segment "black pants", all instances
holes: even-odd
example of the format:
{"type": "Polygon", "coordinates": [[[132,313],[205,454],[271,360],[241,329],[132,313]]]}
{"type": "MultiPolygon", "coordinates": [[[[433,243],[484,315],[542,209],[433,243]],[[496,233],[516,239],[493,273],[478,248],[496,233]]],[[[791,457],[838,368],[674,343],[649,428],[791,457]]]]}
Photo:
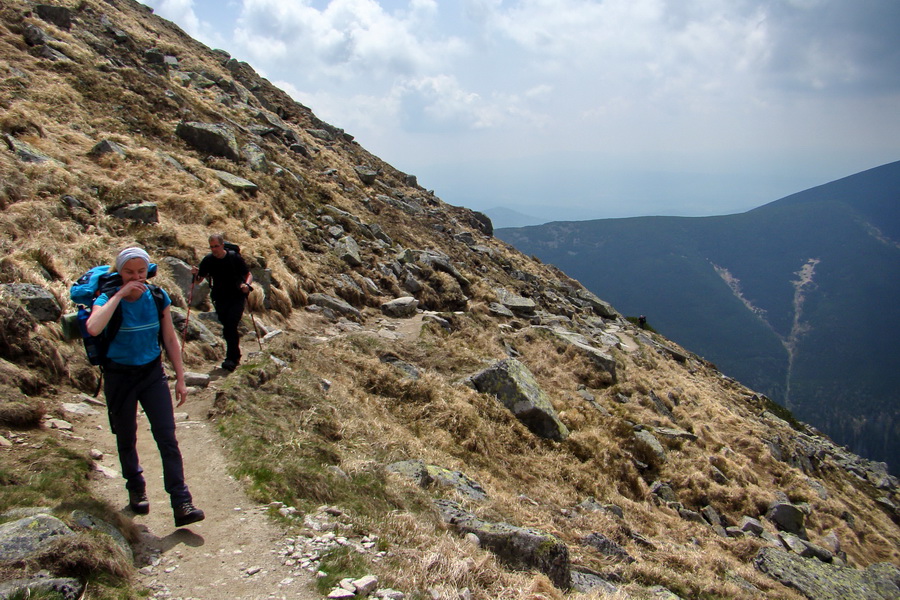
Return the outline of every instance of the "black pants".
{"type": "Polygon", "coordinates": [[[146,486],[136,447],[137,437],[137,407],[139,402],[147,417],[162,460],[165,490],[169,495],[173,507],[193,500],[185,482],[183,461],[175,434],[174,412],[171,395],[161,361],[158,359],[146,365],[132,366],[109,363],[104,369],[104,387],[111,429],[116,436],[118,454],[127,490],[142,491],[146,486]]]}
{"type": "Polygon", "coordinates": [[[218,319],[223,327],[223,336],[226,343],[226,359],[238,363],[240,362],[241,354],[239,343],[238,327],[240,323],[243,313],[245,301],[244,295],[234,298],[221,299],[214,301],[216,311],[218,319]]]}

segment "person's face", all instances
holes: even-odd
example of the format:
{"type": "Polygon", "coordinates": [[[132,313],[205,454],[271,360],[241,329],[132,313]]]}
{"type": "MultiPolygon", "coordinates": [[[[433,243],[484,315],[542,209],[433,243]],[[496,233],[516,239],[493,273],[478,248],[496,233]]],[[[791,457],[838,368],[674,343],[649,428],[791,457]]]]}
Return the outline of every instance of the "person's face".
{"type": "Polygon", "coordinates": [[[212,238],[209,242],[210,249],[213,256],[220,259],[224,257],[226,253],[223,242],[212,238]]]}
{"type": "MultiPolygon", "coordinates": [[[[147,279],[148,271],[148,264],[143,260],[139,258],[134,258],[125,262],[120,270],[120,274],[122,278],[123,286],[132,281],[136,281],[143,284],[147,279]]],[[[145,288],[139,286],[131,291],[126,298],[133,300],[141,296],[145,288]]]]}

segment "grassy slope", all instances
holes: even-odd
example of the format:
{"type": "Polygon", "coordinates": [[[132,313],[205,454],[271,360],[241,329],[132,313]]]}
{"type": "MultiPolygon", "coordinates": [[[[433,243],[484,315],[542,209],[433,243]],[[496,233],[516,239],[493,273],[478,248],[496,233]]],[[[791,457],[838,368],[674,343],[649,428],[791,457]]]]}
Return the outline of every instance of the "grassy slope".
{"type": "MultiPolygon", "coordinates": [[[[621,382],[611,387],[584,358],[526,327],[491,316],[487,309],[499,285],[552,305],[546,293],[564,297],[571,284],[564,275],[492,239],[478,238],[491,253],[474,252],[451,235],[473,230],[471,215],[405,183],[404,175],[342,136],[327,144],[305,131],[324,124],[261,80],[258,96],[285,118],[314,153],[307,159],[268,139],[259,140],[269,157],[301,177],[255,174],[246,165],[200,155],[172,135],[179,119],[254,124],[259,107],[220,104],[218,90],[194,88],[143,64],[142,50],[155,46],[178,56],[185,71],[205,70],[231,79],[218,57],[132,2],[82,1],[76,26],[68,33],[36,19],[21,0],[10,0],[0,8],[0,128],[56,157],[62,164],[26,165],[0,150],[0,282],[28,281],[49,289],[65,304],[67,287],[86,267],[109,260],[118,248],[137,241],[158,257],[168,254],[196,264],[211,229],[223,230],[257,266],[264,262],[273,273],[272,310],[262,310],[260,292],[251,297],[259,322],[286,330],[269,349],[292,366],[281,373],[269,360],[247,361],[218,398],[216,420],[233,451],[234,469],[259,501],[279,500],[306,510],[324,502],[346,506],[361,530],[379,535],[391,552],[386,563],[334,567],[376,571],[384,582],[419,596],[431,587],[455,598],[455,589],[470,588],[477,598],[561,598],[540,575],[507,571],[490,553],[470,546],[445,530],[429,507],[427,493],[385,474],[381,466],[402,458],[419,458],[468,473],[488,490],[491,500],[473,508],[483,516],[555,532],[569,545],[574,562],[619,578],[629,590],[660,583],[686,597],[750,597],[725,577],[736,571],[771,597],[796,598],[796,594],[754,571],[749,562],[761,543],[754,540],[725,540],[650,500],[649,486],[656,477],[670,482],[684,504],[695,510],[711,503],[730,522],[762,513],[778,489],[814,508],[808,527],[814,542],[834,530],[854,564],[900,560],[900,531],[872,501],[875,490],[834,469],[819,474],[832,495],[823,501],[799,471],[773,459],[762,440],[789,431],[759,418],[765,403],[702,362],[679,363],[646,347],[632,354],[615,350],[621,382]],[[443,249],[470,283],[466,312],[447,315],[453,332],[429,325],[414,339],[396,343],[361,333],[320,340],[332,325],[303,311],[313,291],[341,295],[363,310],[366,326],[377,326],[379,303],[405,293],[384,268],[402,247],[443,249]],[[461,378],[506,355],[513,346],[549,395],[573,435],[561,444],[538,440],[493,399],[458,384],[461,378]],[[391,249],[367,240],[352,219],[335,218],[362,240],[364,265],[350,270],[330,252],[324,228],[310,229],[302,220],[320,224],[327,203],[381,226],[396,244],[391,249]],[[669,442],[669,461],[640,473],[633,459],[646,457],[635,444],[631,424],[668,425],[650,402],[650,392],[667,399],[679,425],[698,434],[697,443],[669,442]],[[76,60],[62,65],[29,55],[21,34],[25,24],[39,24],[76,60]],[[107,216],[106,209],[131,200],[156,201],[161,212],[158,226],[130,224],[107,216]],[[639,562],[625,566],[582,546],[578,539],[597,530],[623,544],[639,562]],[[261,188],[254,197],[223,190],[206,167],[225,169],[254,180],[261,188]],[[626,519],[571,509],[588,496],[622,506],[626,519]],[[105,136],[126,146],[129,158],[86,156],[93,143],[105,136]],[[425,375],[414,382],[378,359],[388,351],[417,366],[425,375]],[[377,198],[381,194],[414,199],[425,211],[413,217],[377,198]],[[131,36],[131,44],[115,45],[99,23],[103,13],[131,36]],[[381,169],[378,184],[365,189],[352,170],[358,163],[381,169]],[[343,276],[361,285],[368,276],[382,289],[381,296],[353,290],[343,276]],[[575,392],[583,384],[610,414],[596,410],[575,392]],[[174,170],[159,159],[160,150],[178,159],[193,175],[174,170]],[[710,462],[731,477],[725,486],[710,479],[710,462]],[[632,532],[654,539],[654,550],[637,544],[632,532]],[[66,208],[62,195],[78,198],[85,208],[66,208]],[[339,478],[328,466],[339,466],[350,478],[339,478]]],[[[58,323],[36,324],[6,299],[0,305],[7,331],[15,324],[16,336],[2,336],[2,405],[43,403],[51,414],[75,391],[91,389],[96,377],[78,344],[62,342],[58,323]]],[[[33,483],[43,446],[58,443],[55,432],[24,427],[18,432],[30,442],[0,455],[3,482],[33,483]]],[[[450,276],[424,269],[421,301],[439,311],[456,304],[462,292],[450,276]]],[[[0,508],[62,500],[60,489],[32,486],[28,495],[7,485],[0,488],[0,508]]],[[[191,341],[186,351],[189,369],[208,369],[217,351],[191,341]]],[[[186,302],[164,271],[158,278],[179,307],[186,302]]],[[[125,584],[92,587],[93,597],[116,597],[125,584]]],[[[67,474],[86,478],[89,460],[77,456],[67,474]]],[[[584,314],[574,310],[573,328],[583,327],[584,314]]]]}

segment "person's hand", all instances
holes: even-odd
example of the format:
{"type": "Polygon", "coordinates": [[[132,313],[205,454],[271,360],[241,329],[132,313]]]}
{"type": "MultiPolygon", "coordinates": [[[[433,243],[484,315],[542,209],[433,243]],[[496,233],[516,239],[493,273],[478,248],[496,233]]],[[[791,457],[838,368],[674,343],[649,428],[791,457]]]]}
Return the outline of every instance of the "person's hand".
{"type": "Polygon", "coordinates": [[[239,288],[244,295],[249,295],[249,294],[252,290],[252,286],[244,282],[240,284],[240,288],[239,288]]]}
{"type": "Polygon", "coordinates": [[[123,298],[135,299],[141,296],[147,289],[147,287],[144,281],[136,280],[131,280],[123,285],[118,292],[121,296],[123,298]]]}
{"type": "Polygon", "coordinates": [[[177,402],[175,407],[180,407],[186,402],[187,398],[187,388],[183,380],[183,379],[176,382],[175,390],[177,402]]]}
{"type": "Polygon", "coordinates": [[[192,275],[196,277],[199,271],[199,267],[197,266],[193,266],[191,269],[191,271],[192,275]]]}

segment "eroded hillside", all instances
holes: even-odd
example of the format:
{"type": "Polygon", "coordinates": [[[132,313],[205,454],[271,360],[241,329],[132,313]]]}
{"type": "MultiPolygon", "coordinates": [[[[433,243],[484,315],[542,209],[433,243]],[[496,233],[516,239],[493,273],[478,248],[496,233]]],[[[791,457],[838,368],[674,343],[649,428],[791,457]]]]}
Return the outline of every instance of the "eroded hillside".
{"type": "MultiPolygon", "coordinates": [[[[296,507],[300,518],[282,518],[286,527],[303,532],[303,516],[323,504],[340,506],[356,528],[378,535],[385,559],[360,566],[358,556],[333,561],[335,574],[363,569],[412,598],[664,597],[792,598],[838,594],[846,584],[868,597],[889,597],[900,560],[897,480],[777,411],[775,405],[669,341],[639,329],[568,276],[493,239],[489,220],[474,212],[447,204],[392,167],[222,51],[208,49],[139,4],[125,0],[82,0],[57,10],[19,0],[5,0],[0,10],[0,209],[2,310],[0,413],[10,446],[0,448],[0,509],[63,505],[75,495],[90,506],[92,458],[67,450],[67,436],[45,424],[76,391],[92,393],[98,380],[78,341],[64,341],[58,314],[39,314],[20,291],[44,290],[63,313],[72,310],[67,287],[89,267],[110,261],[119,249],[137,242],[162,265],[157,283],[169,290],[182,316],[192,295],[182,279],[184,264],[198,264],[211,231],[223,231],[252,264],[258,284],[250,300],[266,344],[219,387],[211,416],[231,451],[232,468],[256,500],[296,507]],[[36,472],[66,471],[69,485],[36,485],[36,472]],[[802,578],[820,568],[836,581],[821,593],[802,578]],[[462,543],[464,533],[474,533],[478,544],[462,543]]],[[[189,370],[209,371],[221,360],[222,346],[191,328],[185,353],[189,370]]],[[[111,574],[88,589],[95,597],[112,597],[128,583],[126,574],[98,561],[111,574]]],[[[36,570],[34,563],[6,561],[0,573],[9,579],[36,570]]],[[[248,354],[256,342],[251,330],[243,345],[248,354]]]]}

